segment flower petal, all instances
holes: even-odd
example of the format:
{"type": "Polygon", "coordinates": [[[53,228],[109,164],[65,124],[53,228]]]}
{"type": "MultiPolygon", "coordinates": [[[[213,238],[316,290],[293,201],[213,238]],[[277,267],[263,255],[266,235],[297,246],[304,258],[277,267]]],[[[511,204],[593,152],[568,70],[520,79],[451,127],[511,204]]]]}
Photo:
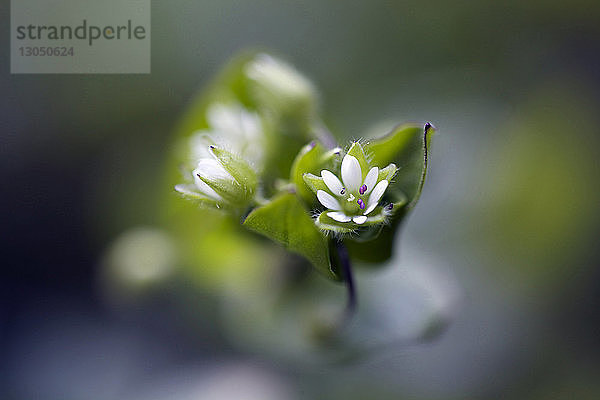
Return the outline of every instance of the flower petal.
{"type": "MultiPolygon", "coordinates": [[[[389,182],[386,180],[381,180],[375,187],[371,193],[368,200],[367,206],[367,210],[371,209],[369,213],[372,209],[373,205],[377,205],[379,201],[383,195],[388,186],[389,182]]],[[[364,213],[367,214],[367,212],[364,213]]]]}
{"type": "Polygon", "coordinates": [[[376,184],[379,173],[379,168],[377,167],[372,167],[365,178],[364,183],[367,187],[365,194],[367,194],[371,192],[376,184]]]}
{"type": "Polygon", "coordinates": [[[324,182],[330,191],[335,195],[339,196],[343,188],[341,181],[331,172],[327,170],[321,170],[321,177],[323,178],[324,182]]]}
{"type": "Polygon", "coordinates": [[[367,207],[363,214],[366,215],[368,215],[370,213],[377,207],[378,203],[374,203],[367,206],[367,207]]]}
{"type": "Polygon", "coordinates": [[[195,171],[194,172],[194,176],[200,174],[204,178],[211,181],[216,180],[232,180],[234,179],[221,164],[217,161],[213,159],[201,159],[198,163],[195,171]]]}
{"type": "Polygon", "coordinates": [[[322,190],[318,190],[317,193],[317,197],[320,203],[324,206],[329,209],[336,210],[341,210],[341,207],[339,203],[333,196],[326,192],[322,190]]]}
{"type": "Polygon", "coordinates": [[[341,174],[343,182],[347,189],[351,192],[357,192],[362,183],[362,173],[360,165],[358,161],[354,156],[346,155],[343,159],[341,167],[341,174]]]}
{"type": "Polygon", "coordinates": [[[352,218],[346,215],[342,212],[338,211],[334,211],[332,212],[328,212],[327,214],[328,216],[336,221],[341,222],[350,222],[352,218]]]}
{"type": "Polygon", "coordinates": [[[353,217],[353,222],[357,224],[364,224],[366,222],[367,218],[367,217],[363,215],[364,216],[357,216],[353,217]]]}

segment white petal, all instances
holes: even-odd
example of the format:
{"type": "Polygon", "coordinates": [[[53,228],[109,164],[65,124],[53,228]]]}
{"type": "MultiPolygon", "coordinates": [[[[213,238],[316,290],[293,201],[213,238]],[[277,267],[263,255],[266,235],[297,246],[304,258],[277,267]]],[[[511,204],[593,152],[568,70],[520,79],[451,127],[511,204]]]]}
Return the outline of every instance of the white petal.
{"type": "Polygon", "coordinates": [[[367,217],[363,215],[364,216],[357,216],[353,217],[353,221],[357,224],[362,224],[366,222],[367,218],[367,217]]]}
{"type": "MultiPolygon", "coordinates": [[[[383,195],[388,186],[389,182],[386,180],[381,180],[375,187],[371,193],[369,197],[367,205],[369,210],[374,204],[376,206],[383,195]]],[[[367,214],[366,211],[365,214],[367,214]]]]}
{"type": "Polygon", "coordinates": [[[225,169],[219,162],[213,159],[203,159],[198,162],[194,175],[200,174],[204,178],[211,180],[232,180],[234,179],[225,169]]]}
{"type": "Polygon", "coordinates": [[[370,205],[366,208],[366,209],[363,214],[366,215],[367,215],[373,211],[376,208],[377,204],[378,203],[374,203],[370,205]]]}
{"type": "Polygon", "coordinates": [[[377,167],[372,167],[365,178],[364,183],[367,187],[365,194],[367,194],[371,192],[376,184],[379,173],[379,168],[377,167]]]}
{"type": "Polygon", "coordinates": [[[194,170],[193,175],[194,173],[194,182],[199,191],[211,198],[218,200],[222,200],[221,196],[197,176],[199,172],[198,170],[194,170]]]}
{"type": "Polygon", "coordinates": [[[362,173],[360,165],[358,161],[354,156],[346,155],[343,159],[341,169],[341,173],[343,182],[347,189],[351,192],[357,192],[362,183],[362,173]]]}
{"type": "Polygon", "coordinates": [[[324,206],[329,209],[336,210],[341,210],[341,207],[339,203],[333,196],[326,192],[322,190],[318,190],[317,193],[317,197],[320,203],[324,206]]]}
{"type": "Polygon", "coordinates": [[[352,218],[346,215],[342,212],[338,211],[333,211],[335,212],[328,212],[327,215],[333,219],[339,222],[350,222],[352,218]]]}
{"type": "Polygon", "coordinates": [[[343,188],[343,186],[340,180],[331,172],[327,170],[322,170],[321,173],[321,177],[323,178],[324,182],[329,189],[332,193],[339,196],[342,193],[340,193],[343,188]]]}

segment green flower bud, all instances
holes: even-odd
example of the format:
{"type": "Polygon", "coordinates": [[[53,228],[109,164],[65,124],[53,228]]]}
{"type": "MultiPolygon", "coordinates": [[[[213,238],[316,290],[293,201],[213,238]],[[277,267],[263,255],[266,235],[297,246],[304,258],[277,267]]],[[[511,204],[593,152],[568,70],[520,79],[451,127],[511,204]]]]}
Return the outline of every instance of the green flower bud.
{"type": "Polygon", "coordinates": [[[247,206],[252,200],[256,191],[257,181],[256,174],[247,162],[234,154],[212,145],[207,148],[212,158],[204,158],[199,161],[192,174],[194,181],[194,185],[177,185],[175,189],[186,196],[195,198],[218,207],[222,205],[236,207],[247,206]]]}
{"type": "Polygon", "coordinates": [[[314,107],[316,103],[316,90],[311,82],[290,65],[269,55],[262,53],[256,56],[254,60],[247,65],[245,72],[250,81],[252,93],[258,102],[279,114],[301,113],[308,114],[314,111],[314,107]]]}

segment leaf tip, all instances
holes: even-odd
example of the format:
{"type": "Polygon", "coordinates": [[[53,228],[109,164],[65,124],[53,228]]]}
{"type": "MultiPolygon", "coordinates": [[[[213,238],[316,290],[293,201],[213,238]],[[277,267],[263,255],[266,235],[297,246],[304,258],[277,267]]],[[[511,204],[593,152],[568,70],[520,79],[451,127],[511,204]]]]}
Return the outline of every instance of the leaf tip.
{"type": "Polygon", "coordinates": [[[424,134],[427,135],[431,129],[435,130],[437,128],[430,122],[426,122],[424,126],[424,134]]]}

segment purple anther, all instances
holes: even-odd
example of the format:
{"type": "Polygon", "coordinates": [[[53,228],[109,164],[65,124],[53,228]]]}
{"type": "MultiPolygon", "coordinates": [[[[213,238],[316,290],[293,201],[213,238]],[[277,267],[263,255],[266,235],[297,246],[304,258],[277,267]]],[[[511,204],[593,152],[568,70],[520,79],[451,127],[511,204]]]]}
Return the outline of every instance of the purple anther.
{"type": "Polygon", "coordinates": [[[361,195],[363,195],[367,190],[367,186],[363,184],[359,189],[360,196],[361,195]]]}
{"type": "Polygon", "coordinates": [[[361,210],[364,210],[365,208],[365,204],[363,200],[362,199],[358,199],[357,202],[358,203],[361,210]]]}
{"type": "Polygon", "coordinates": [[[344,195],[346,192],[346,188],[342,188],[340,192],[341,195],[344,195]]]}
{"type": "Polygon", "coordinates": [[[385,205],[385,209],[388,211],[391,211],[392,210],[394,206],[393,203],[388,204],[386,207],[385,205]]]}

